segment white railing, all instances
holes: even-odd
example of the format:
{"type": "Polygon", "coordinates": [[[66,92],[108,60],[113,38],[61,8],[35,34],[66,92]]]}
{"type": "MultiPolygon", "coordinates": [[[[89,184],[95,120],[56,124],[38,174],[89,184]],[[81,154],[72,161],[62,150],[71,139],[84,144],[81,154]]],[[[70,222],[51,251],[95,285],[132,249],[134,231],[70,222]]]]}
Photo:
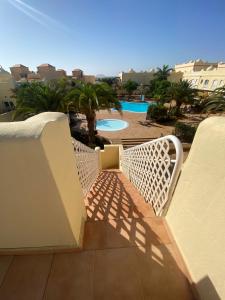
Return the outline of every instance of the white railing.
{"type": "Polygon", "coordinates": [[[78,141],[74,139],[72,139],[72,141],[74,148],[76,159],[76,163],[78,171],[78,173],[80,181],[84,195],[86,195],[97,178],[99,173],[99,153],[78,141]]]}
{"type": "Polygon", "coordinates": [[[122,170],[126,176],[134,185],[139,191],[147,202],[151,203],[156,215],[162,215],[162,212],[166,205],[170,200],[176,184],[180,171],[183,160],[183,150],[180,142],[174,135],[169,135],[122,151],[121,158],[121,166],[122,170]],[[171,159],[171,146],[173,145],[175,149],[176,159],[171,159]]]}

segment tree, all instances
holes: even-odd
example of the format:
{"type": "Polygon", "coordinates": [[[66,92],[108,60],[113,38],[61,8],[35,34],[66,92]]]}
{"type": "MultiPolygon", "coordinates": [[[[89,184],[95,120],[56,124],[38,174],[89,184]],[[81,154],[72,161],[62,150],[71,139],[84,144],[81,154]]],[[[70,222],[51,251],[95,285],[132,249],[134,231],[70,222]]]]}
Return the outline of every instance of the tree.
{"type": "Polygon", "coordinates": [[[99,81],[100,82],[104,82],[111,86],[119,84],[118,83],[118,77],[102,77],[104,78],[100,78],[99,81]]]}
{"type": "Polygon", "coordinates": [[[155,79],[160,80],[167,80],[168,76],[169,78],[170,72],[174,69],[170,68],[169,69],[169,65],[163,65],[163,67],[161,68],[157,68],[157,72],[154,75],[155,79]]]}
{"type": "Polygon", "coordinates": [[[225,85],[224,87],[218,88],[213,92],[213,94],[209,96],[207,100],[205,102],[205,110],[208,111],[220,112],[225,111],[225,85]]]}
{"type": "Polygon", "coordinates": [[[18,87],[13,91],[16,99],[16,109],[14,117],[21,116],[25,119],[39,113],[47,111],[60,112],[66,112],[67,110],[65,99],[67,93],[71,87],[70,83],[65,79],[57,81],[49,81],[48,83],[38,82],[25,83],[18,87]]]}
{"type": "Polygon", "coordinates": [[[138,85],[138,83],[134,81],[130,80],[127,81],[127,82],[123,84],[123,88],[127,91],[128,95],[131,96],[133,92],[137,89],[138,85]]]}
{"type": "Polygon", "coordinates": [[[171,100],[175,100],[176,102],[177,112],[180,113],[180,108],[182,104],[192,104],[196,95],[196,90],[192,88],[190,82],[185,80],[180,80],[180,81],[176,83],[172,83],[170,88],[168,92],[170,96],[171,100]]]}
{"type": "Polygon", "coordinates": [[[157,72],[154,74],[154,78],[150,81],[147,93],[147,96],[151,98],[156,98],[160,100],[161,101],[166,102],[168,97],[168,89],[169,89],[171,85],[170,81],[168,81],[168,78],[172,69],[167,65],[163,65],[163,67],[161,68],[157,68],[157,72]]]}
{"type": "Polygon", "coordinates": [[[168,90],[170,89],[171,85],[170,81],[166,80],[160,80],[153,79],[150,83],[150,96],[151,98],[155,98],[159,100],[160,100],[160,102],[164,103],[169,99],[169,95],[168,90]]]}
{"type": "Polygon", "coordinates": [[[108,84],[104,83],[95,84],[87,83],[81,83],[80,85],[71,90],[68,94],[67,99],[69,107],[74,109],[74,110],[84,114],[87,120],[90,140],[90,143],[94,143],[95,136],[96,120],[96,111],[102,109],[106,109],[111,110],[109,109],[114,108],[121,112],[121,105],[115,94],[112,89],[108,84]]]}

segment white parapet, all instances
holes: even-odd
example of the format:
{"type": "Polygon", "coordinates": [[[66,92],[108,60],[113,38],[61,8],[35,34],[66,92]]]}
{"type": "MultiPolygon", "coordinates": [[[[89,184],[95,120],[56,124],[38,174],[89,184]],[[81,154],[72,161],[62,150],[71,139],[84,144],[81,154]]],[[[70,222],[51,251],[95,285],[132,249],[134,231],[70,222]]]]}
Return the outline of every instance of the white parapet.
{"type": "Polygon", "coordinates": [[[81,246],[83,227],[86,216],[81,185],[79,180],[73,147],[71,140],[68,123],[66,115],[59,113],[45,112],[21,122],[0,123],[0,164],[1,168],[0,177],[0,250],[13,249],[42,248],[44,247],[57,248],[75,248],[81,246]]]}

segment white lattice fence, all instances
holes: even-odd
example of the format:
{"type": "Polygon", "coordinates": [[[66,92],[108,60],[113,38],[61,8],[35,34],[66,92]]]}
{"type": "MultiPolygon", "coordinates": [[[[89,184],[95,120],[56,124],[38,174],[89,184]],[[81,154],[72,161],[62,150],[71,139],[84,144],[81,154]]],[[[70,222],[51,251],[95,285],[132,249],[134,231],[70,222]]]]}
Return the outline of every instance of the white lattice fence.
{"type": "Polygon", "coordinates": [[[78,141],[74,139],[73,138],[73,142],[76,159],[77,168],[80,181],[84,195],[86,195],[97,178],[99,173],[99,156],[98,152],[90,148],[78,141]]]}
{"type": "Polygon", "coordinates": [[[181,143],[175,136],[169,135],[125,150],[122,152],[121,161],[121,166],[123,171],[128,178],[130,180],[143,196],[147,202],[151,203],[156,215],[160,215],[166,203],[170,199],[179,174],[183,159],[183,152],[181,143]],[[171,145],[175,146],[176,155],[176,159],[172,160],[170,153],[171,145]]]}

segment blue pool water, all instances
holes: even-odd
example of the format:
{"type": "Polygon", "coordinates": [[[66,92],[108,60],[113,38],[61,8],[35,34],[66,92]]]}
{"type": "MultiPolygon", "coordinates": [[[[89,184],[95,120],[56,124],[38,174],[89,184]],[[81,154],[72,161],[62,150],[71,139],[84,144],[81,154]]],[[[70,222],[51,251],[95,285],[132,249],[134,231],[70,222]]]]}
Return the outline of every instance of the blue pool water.
{"type": "Polygon", "coordinates": [[[96,128],[97,130],[106,131],[116,131],[124,129],[128,127],[129,126],[127,122],[122,120],[116,119],[103,119],[101,120],[97,120],[96,124],[96,128]]]}
{"type": "Polygon", "coordinates": [[[127,111],[139,113],[146,113],[150,104],[147,102],[132,102],[124,101],[120,101],[122,108],[123,111],[127,111]]]}

